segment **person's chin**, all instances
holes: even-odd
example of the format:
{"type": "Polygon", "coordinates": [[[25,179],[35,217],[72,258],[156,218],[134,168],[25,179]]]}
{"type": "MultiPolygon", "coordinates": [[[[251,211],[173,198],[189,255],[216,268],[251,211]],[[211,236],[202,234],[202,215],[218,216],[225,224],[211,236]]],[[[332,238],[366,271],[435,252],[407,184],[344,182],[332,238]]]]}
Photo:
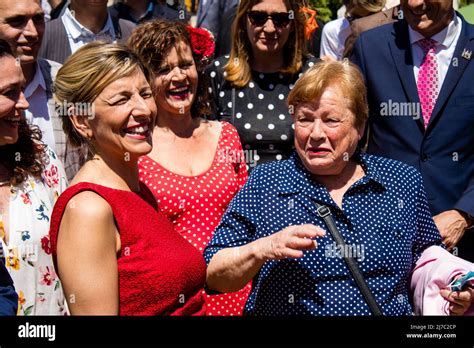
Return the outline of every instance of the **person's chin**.
{"type": "Polygon", "coordinates": [[[132,158],[133,157],[138,158],[138,157],[146,155],[152,151],[151,139],[142,142],[139,144],[134,145],[136,146],[129,146],[127,152],[129,152],[132,158]]]}
{"type": "Polygon", "coordinates": [[[271,43],[265,43],[261,42],[259,45],[259,47],[262,52],[273,53],[278,51],[279,50],[279,46],[277,42],[271,43]]]}
{"type": "Polygon", "coordinates": [[[141,147],[138,152],[138,156],[141,156],[146,155],[152,151],[152,147],[151,142],[149,144],[148,142],[142,146],[141,147]]]}
{"type": "Polygon", "coordinates": [[[18,133],[14,134],[8,135],[0,135],[0,146],[7,145],[11,145],[17,143],[18,139],[18,133]]]}
{"type": "Polygon", "coordinates": [[[316,157],[310,158],[306,157],[304,162],[306,163],[306,168],[313,174],[325,173],[328,169],[330,169],[333,164],[333,162],[331,159],[322,157],[314,158],[316,157]]]}
{"type": "Polygon", "coordinates": [[[37,59],[36,60],[36,55],[28,54],[20,54],[19,57],[21,64],[30,64],[35,63],[37,59]]]}
{"type": "Polygon", "coordinates": [[[183,114],[187,112],[191,107],[192,103],[189,96],[186,98],[181,100],[179,99],[174,99],[172,98],[168,99],[168,109],[170,109],[174,111],[174,113],[183,114]]]}

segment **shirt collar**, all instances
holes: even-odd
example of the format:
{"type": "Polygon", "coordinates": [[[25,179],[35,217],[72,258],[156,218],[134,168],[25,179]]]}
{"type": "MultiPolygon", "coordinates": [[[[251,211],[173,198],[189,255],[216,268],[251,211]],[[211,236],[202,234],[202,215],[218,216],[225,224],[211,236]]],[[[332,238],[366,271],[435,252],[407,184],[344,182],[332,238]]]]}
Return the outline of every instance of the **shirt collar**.
{"type": "Polygon", "coordinates": [[[26,86],[24,94],[26,99],[33,95],[38,88],[40,88],[45,91],[46,89],[46,84],[43,76],[41,70],[40,66],[38,62],[36,62],[36,71],[33,80],[26,86]]]}
{"type": "Polygon", "coordinates": [[[78,40],[81,37],[94,37],[99,35],[108,34],[111,38],[115,38],[115,33],[113,25],[111,18],[109,14],[105,25],[99,33],[95,34],[76,20],[67,6],[63,16],[65,23],[64,23],[71,36],[74,40],[78,40]]]}
{"type": "MultiPolygon", "coordinates": [[[[292,155],[285,163],[285,168],[279,178],[279,190],[280,194],[291,194],[305,192],[317,199],[324,199],[326,190],[325,187],[317,181],[313,179],[311,175],[304,166],[296,151],[294,151],[292,155]]],[[[364,177],[352,185],[352,187],[369,184],[381,185],[383,187],[387,187],[383,177],[377,169],[373,156],[356,152],[353,157],[356,161],[362,165],[365,173],[364,177]]]]}
{"type": "MultiPolygon", "coordinates": [[[[458,17],[454,12],[453,19],[448,26],[430,38],[437,42],[436,43],[448,48],[450,47],[456,38],[457,34],[461,27],[461,22],[458,17]]],[[[410,41],[411,45],[412,45],[421,40],[426,38],[421,34],[414,30],[409,26],[408,26],[410,41]]]]}
{"type": "Polygon", "coordinates": [[[144,16],[141,17],[144,17],[149,14],[152,13],[153,13],[154,9],[155,9],[155,5],[154,1],[149,1],[148,7],[144,16]]]}

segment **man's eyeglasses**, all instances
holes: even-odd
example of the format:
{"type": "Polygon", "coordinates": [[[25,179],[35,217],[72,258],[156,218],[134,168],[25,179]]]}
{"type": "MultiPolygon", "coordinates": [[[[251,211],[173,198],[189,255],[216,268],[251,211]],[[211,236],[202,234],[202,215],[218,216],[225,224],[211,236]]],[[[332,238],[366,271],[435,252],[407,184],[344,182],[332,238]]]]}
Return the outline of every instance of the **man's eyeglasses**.
{"type": "Polygon", "coordinates": [[[290,23],[291,19],[290,17],[290,13],[286,12],[274,12],[270,14],[266,12],[262,11],[248,11],[248,17],[252,25],[259,26],[263,26],[267,21],[270,18],[275,26],[275,27],[282,28],[286,26],[290,23]]]}

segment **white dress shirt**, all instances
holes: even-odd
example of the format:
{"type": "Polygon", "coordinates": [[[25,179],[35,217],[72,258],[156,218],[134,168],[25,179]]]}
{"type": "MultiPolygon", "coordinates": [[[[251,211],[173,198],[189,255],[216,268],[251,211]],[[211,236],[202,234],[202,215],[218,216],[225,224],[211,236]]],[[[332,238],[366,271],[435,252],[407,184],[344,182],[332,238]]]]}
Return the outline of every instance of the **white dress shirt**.
{"type": "Polygon", "coordinates": [[[48,108],[48,101],[46,93],[46,84],[40,68],[39,63],[36,63],[36,72],[32,81],[26,86],[24,94],[30,106],[25,112],[25,116],[27,120],[30,123],[39,127],[43,135],[42,140],[52,149],[56,148],[51,116],[51,112],[54,112],[48,108]]]}
{"type": "MultiPolygon", "coordinates": [[[[438,67],[438,73],[439,89],[441,89],[453,57],[454,53],[462,28],[462,22],[457,15],[454,15],[452,20],[448,26],[430,38],[437,42],[435,53],[438,67]]],[[[425,37],[418,32],[409,27],[409,34],[414,67],[414,71],[415,81],[418,82],[418,77],[420,66],[425,55],[423,48],[416,42],[425,38],[425,37]]]]}
{"type": "Polygon", "coordinates": [[[324,25],[321,38],[320,51],[320,57],[330,56],[338,60],[342,60],[346,38],[351,34],[351,29],[349,21],[345,18],[341,18],[329,22],[325,25],[324,25]]]}
{"type": "Polygon", "coordinates": [[[97,41],[104,41],[109,43],[116,42],[115,32],[111,18],[109,13],[105,26],[99,33],[95,34],[76,20],[69,8],[67,8],[61,18],[65,28],[66,32],[70,45],[72,54],[78,49],[84,45],[90,42],[97,41]]]}

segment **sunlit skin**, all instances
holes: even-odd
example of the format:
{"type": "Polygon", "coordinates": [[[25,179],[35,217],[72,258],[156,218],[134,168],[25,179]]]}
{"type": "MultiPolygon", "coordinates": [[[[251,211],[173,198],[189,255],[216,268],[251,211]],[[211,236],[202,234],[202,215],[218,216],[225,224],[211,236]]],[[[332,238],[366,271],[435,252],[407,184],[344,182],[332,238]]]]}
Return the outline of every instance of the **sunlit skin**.
{"type": "Polygon", "coordinates": [[[103,28],[106,22],[108,17],[107,6],[107,0],[72,0],[69,7],[75,19],[80,23],[91,31],[96,34],[100,32],[103,28]]]}
{"type": "MultiPolygon", "coordinates": [[[[90,139],[97,153],[92,160],[86,162],[70,184],[71,186],[81,182],[93,183],[119,190],[140,192],[138,173],[138,157],[150,152],[152,147],[152,131],[157,111],[151,88],[142,71],[137,70],[131,75],[117,80],[106,87],[94,101],[95,113],[93,119],[77,116],[72,116],[72,121],[77,131],[84,137],[90,139]]],[[[93,314],[114,315],[119,314],[119,280],[117,264],[117,255],[122,248],[120,234],[117,229],[112,208],[102,197],[91,191],[78,193],[68,204],[61,222],[57,247],[59,273],[67,299],[70,301],[73,293],[75,302],[69,302],[69,309],[73,315],[89,315],[93,314]]]]}
{"type": "MultiPolygon", "coordinates": [[[[18,128],[19,120],[23,117],[23,113],[29,106],[29,105],[23,93],[23,87],[25,82],[20,65],[16,59],[11,56],[0,57],[0,151],[2,146],[14,144],[19,140],[18,128]]],[[[6,186],[0,186],[0,209],[2,213],[4,240],[8,245],[9,241],[9,202],[11,194],[10,187],[6,186]]],[[[10,173],[4,166],[0,164],[0,181],[7,182],[10,180],[10,173]]]]}
{"type": "Polygon", "coordinates": [[[20,65],[16,59],[10,56],[5,56],[0,59],[0,76],[2,77],[0,80],[0,145],[13,144],[18,141],[18,123],[23,113],[29,106],[29,105],[23,93],[24,77],[20,65]]]}
{"type": "Polygon", "coordinates": [[[418,32],[427,38],[431,37],[447,27],[453,18],[454,13],[452,0],[402,0],[400,1],[403,11],[404,17],[412,29],[418,32]]]}
{"type": "Polygon", "coordinates": [[[0,3],[0,38],[8,42],[23,64],[34,63],[38,54],[42,41],[43,34],[45,29],[44,13],[38,0],[2,0],[0,3]]]}
{"type": "Polygon", "coordinates": [[[115,162],[123,162],[126,154],[132,159],[151,152],[152,146],[152,131],[157,111],[151,88],[142,72],[137,71],[130,76],[122,78],[108,85],[97,97],[94,102],[94,109],[95,113],[91,119],[76,117],[76,122],[81,121],[77,126],[83,134],[91,139],[99,156],[115,162]],[[143,127],[143,131],[136,134],[131,132],[138,127],[143,127]]]}
{"type": "Polygon", "coordinates": [[[191,116],[191,107],[196,97],[196,93],[198,84],[198,74],[190,46],[181,41],[179,44],[171,48],[163,64],[155,72],[154,87],[155,85],[155,99],[161,116],[163,113],[172,114],[178,114],[191,116]]]}
{"type": "Polygon", "coordinates": [[[222,125],[217,121],[205,121],[199,117],[193,117],[191,110],[197,96],[198,80],[198,74],[190,46],[185,42],[181,41],[175,46],[170,48],[161,65],[155,69],[154,92],[158,110],[157,126],[154,128],[153,141],[156,145],[148,156],[172,172],[180,175],[193,176],[200,174],[208,170],[212,164],[214,157],[222,125]]]}
{"type": "Polygon", "coordinates": [[[344,101],[345,99],[341,90],[333,84],[323,92],[319,100],[298,105],[294,113],[295,133],[295,147],[307,170],[316,176],[327,175],[340,175],[345,168],[357,145],[363,133],[363,126],[355,127],[355,116],[348,108],[344,101]]]}
{"type": "MultiPolygon", "coordinates": [[[[263,72],[271,72],[279,69],[283,63],[284,49],[294,25],[291,21],[286,27],[280,28],[275,26],[272,20],[268,19],[263,26],[254,26],[247,17],[246,24],[247,35],[252,49],[252,56],[251,65],[255,70],[263,72]]],[[[283,0],[264,0],[253,6],[250,10],[255,11],[261,11],[269,13],[276,12],[288,12],[289,10],[286,6],[283,0]]]]}

